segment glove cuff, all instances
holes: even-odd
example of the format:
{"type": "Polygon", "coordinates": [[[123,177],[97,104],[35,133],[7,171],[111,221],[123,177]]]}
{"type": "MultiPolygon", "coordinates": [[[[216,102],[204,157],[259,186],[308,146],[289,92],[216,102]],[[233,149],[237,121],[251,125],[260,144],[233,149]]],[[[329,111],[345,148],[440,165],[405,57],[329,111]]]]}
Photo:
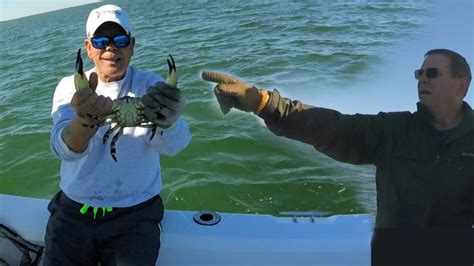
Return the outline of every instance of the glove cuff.
{"type": "Polygon", "coordinates": [[[267,103],[270,97],[268,91],[264,90],[259,90],[259,95],[260,93],[261,99],[259,105],[258,105],[256,110],[253,112],[257,115],[263,110],[267,103]]]}

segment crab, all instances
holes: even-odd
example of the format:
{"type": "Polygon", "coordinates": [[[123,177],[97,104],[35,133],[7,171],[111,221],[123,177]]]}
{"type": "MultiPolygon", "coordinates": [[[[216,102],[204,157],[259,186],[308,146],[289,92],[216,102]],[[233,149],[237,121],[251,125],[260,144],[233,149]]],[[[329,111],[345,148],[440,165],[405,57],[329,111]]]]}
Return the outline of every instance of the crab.
{"type": "MultiPolygon", "coordinates": [[[[112,113],[104,117],[93,117],[99,122],[94,125],[83,125],[86,127],[100,127],[110,125],[110,128],[105,133],[102,139],[104,144],[106,143],[110,136],[110,135],[114,133],[110,145],[110,151],[112,159],[117,162],[116,153],[116,143],[123,133],[123,128],[128,127],[142,127],[151,129],[150,141],[153,138],[156,132],[156,124],[148,120],[144,114],[145,106],[142,102],[140,97],[134,97],[126,96],[112,101],[112,113]]],[[[75,86],[76,90],[87,89],[89,88],[89,84],[83,70],[83,63],[79,49],[76,60],[76,73],[74,76],[75,86]]],[[[167,60],[169,71],[165,83],[173,87],[177,88],[177,83],[176,66],[173,58],[170,54],[167,60]]]]}
{"type": "Polygon", "coordinates": [[[122,134],[125,127],[139,127],[152,128],[152,132],[156,130],[156,126],[147,120],[144,114],[145,107],[141,101],[140,98],[136,97],[125,96],[115,100],[114,99],[112,109],[113,111],[111,115],[106,116],[99,124],[99,126],[110,125],[109,129],[105,133],[102,139],[105,145],[110,136],[110,135],[114,133],[113,137],[110,143],[110,152],[113,160],[117,162],[116,153],[116,143],[122,134]]]}

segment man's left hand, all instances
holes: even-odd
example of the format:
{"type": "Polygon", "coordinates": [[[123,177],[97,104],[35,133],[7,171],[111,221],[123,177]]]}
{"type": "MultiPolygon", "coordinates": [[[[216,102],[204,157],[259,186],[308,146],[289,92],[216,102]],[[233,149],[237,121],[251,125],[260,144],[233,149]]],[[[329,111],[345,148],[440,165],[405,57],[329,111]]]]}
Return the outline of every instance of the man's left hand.
{"type": "Polygon", "coordinates": [[[146,108],[144,112],[148,120],[154,123],[161,128],[167,128],[172,126],[176,121],[180,115],[184,107],[184,102],[181,95],[181,90],[173,87],[163,82],[159,82],[154,85],[147,88],[147,93],[141,99],[146,108]]]}

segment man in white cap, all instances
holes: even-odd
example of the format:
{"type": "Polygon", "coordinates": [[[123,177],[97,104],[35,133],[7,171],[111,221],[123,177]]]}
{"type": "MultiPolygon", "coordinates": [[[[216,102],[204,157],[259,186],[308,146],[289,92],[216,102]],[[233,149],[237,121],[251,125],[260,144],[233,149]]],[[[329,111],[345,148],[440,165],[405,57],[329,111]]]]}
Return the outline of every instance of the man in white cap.
{"type": "Polygon", "coordinates": [[[164,83],[164,79],[155,74],[141,71],[129,65],[134,49],[135,40],[132,36],[131,25],[125,12],[117,6],[106,5],[91,11],[87,21],[85,45],[88,56],[96,67],[84,73],[90,80],[90,90],[75,91],[74,76],[64,77],[58,85],[54,94],[52,111],[53,125],[51,136],[51,147],[54,154],[61,159],[60,190],[54,197],[48,207],[50,214],[45,239],[46,249],[44,265],[106,265],[155,265],[159,253],[161,232],[161,222],[164,212],[163,204],[159,195],[162,185],[161,176],[160,155],[175,155],[189,144],[191,137],[188,127],[180,115],[183,105],[180,90],[164,83]],[[117,152],[117,162],[110,155],[109,143],[103,143],[103,135],[110,127],[87,127],[83,126],[97,124],[98,119],[112,113],[112,101],[125,96],[139,97],[146,106],[146,117],[158,126],[154,136],[149,128],[137,127],[127,127],[116,144],[117,152]]]}

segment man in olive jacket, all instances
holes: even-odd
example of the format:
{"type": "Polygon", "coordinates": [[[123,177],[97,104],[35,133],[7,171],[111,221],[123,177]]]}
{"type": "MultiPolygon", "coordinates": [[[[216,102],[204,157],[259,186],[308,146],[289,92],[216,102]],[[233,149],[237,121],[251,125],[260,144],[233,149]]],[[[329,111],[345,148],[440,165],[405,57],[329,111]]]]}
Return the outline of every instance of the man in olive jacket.
{"type": "MultiPolygon", "coordinates": [[[[445,49],[435,49],[427,52],[421,68],[415,71],[415,77],[418,81],[419,104],[416,113],[404,112],[380,113],[376,115],[346,115],[334,110],[310,106],[300,102],[281,97],[277,89],[272,92],[263,90],[232,77],[216,72],[203,71],[202,76],[204,80],[218,83],[214,90],[222,111],[226,113],[233,107],[248,112],[253,112],[263,118],[268,128],[276,134],[311,144],[319,151],[339,161],[355,164],[372,164],[376,165],[377,212],[374,233],[372,240],[372,260],[374,264],[398,263],[405,262],[412,248],[419,248],[414,254],[421,258],[415,263],[422,263],[430,255],[416,245],[429,242],[431,233],[438,232],[436,228],[469,229],[460,235],[464,238],[474,224],[474,118],[472,109],[464,100],[471,81],[470,68],[465,58],[455,52],[445,49]],[[383,252],[392,252],[391,257],[383,252]],[[418,237],[425,242],[417,242],[418,237]]],[[[472,245],[471,235],[465,239],[472,245]]],[[[453,259],[448,265],[456,265],[453,259]]],[[[470,250],[474,254],[474,245],[470,250]]]]}

